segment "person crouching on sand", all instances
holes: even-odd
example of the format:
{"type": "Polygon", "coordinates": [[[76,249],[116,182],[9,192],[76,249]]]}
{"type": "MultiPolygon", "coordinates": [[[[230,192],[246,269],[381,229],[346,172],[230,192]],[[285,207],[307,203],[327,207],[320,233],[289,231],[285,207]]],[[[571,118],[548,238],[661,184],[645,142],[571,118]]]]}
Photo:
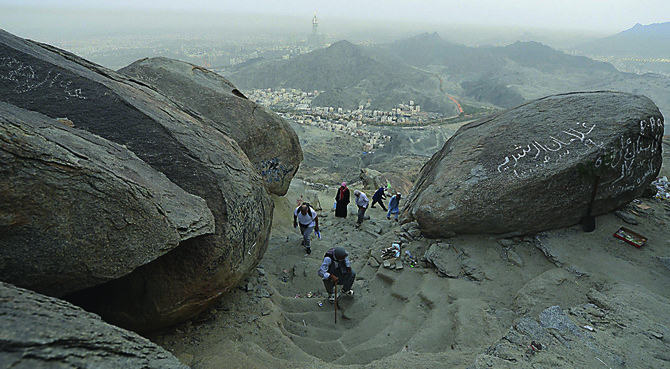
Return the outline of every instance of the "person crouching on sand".
{"type": "Polygon", "coordinates": [[[342,286],[342,292],[346,295],[353,296],[354,292],[351,288],[355,279],[356,274],[351,267],[351,263],[348,258],[348,254],[344,248],[339,247],[329,249],[325,254],[323,261],[317,273],[321,277],[329,297],[329,302],[334,304],[335,298],[333,291],[336,284],[342,286]]]}

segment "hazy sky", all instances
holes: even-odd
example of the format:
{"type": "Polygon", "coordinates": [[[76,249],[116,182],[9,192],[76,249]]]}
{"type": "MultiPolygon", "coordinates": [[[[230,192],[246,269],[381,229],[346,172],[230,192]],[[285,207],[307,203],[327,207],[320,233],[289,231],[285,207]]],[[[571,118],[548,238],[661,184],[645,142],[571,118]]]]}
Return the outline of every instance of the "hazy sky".
{"type": "Polygon", "coordinates": [[[413,22],[420,21],[431,23],[462,25],[512,26],[534,28],[550,28],[595,30],[615,33],[629,28],[637,23],[650,24],[670,21],[670,0],[463,0],[375,0],[371,1],[361,0],[211,0],[0,0],[0,14],[3,7],[20,6],[58,7],[84,9],[108,9],[187,10],[213,12],[301,16],[311,16],[315,11],[320,19],[343,18],[413,22]]]}

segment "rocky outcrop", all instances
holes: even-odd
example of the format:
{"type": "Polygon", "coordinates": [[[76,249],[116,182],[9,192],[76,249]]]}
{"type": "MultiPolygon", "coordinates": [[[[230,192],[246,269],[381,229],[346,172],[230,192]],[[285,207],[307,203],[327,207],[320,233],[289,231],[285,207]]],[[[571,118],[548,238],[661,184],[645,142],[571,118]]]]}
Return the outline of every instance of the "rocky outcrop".
{"type": "Polygon", "coordinates": [[[401,174],[393,173],[385,173],[383,174],[376,170],[364,168],[360,170],[360,179],[363,185],[368,192],[369,198],[382,186],[392,185],[385,193],[388,198],[385,202],[386,206],[391,196],[398,192],[406,196],[412,186],[411,181],[401,174]]]}
{"type": "Polygon", "coordinates": [[[214,233],[214,218],[203,199],[187,193],[125,148],[84,131],[71,128],[53,119],[0,102],[0,218],[0,231],[2,242],[0,249],[0,279],[49,295],[59,296],[103,283],[130,273],[136,268],[158,258],[177,246],[182,241],[193,237],[214,233]]]}
{"type": "MultiPolygon", "coordinates": [[[[517,320],[502,338],[496,341],[483,353],[478,355],[470,367],[478,369],[491,368],[532,368],[543,367],[584,368],[606,367],[613,368],[640,367],[657,368],[666,367],[670,360],[664,352],[667,350],[668,320],[664,312],[669,302],[667,298],[637,285],[621,282],[607,286],[606,293],[591,288],[584,298],[589,302],[570,307],[554,305],[544,309],[537,315],[529,314],[517,320]]],[[[540,296],[548,291],[546,287],[534,293],[540,296]]]]}
{"type": "Polygon", "coordinates": [[[646,97],[616,92],[567,93],[546,97],[462,127],[422,169],[420,179],[416,182],[406,207],[407,217],[418,222],[427,237],[447,237],[455,233],[528,234],[577,224],[586,215],[597,178],[599,183],[593,208],[593,215],[609,212],[639,196],[659,172],[662,163],[661,146],[664,124],[663,117],[654,103],[646,97]]]}
{"type": "Polygon", "coordinates": [[[212,126],[234,139],[245,152],[270,192],[279,195],[285,195],[303,157],[297,134],[282,118],[263,107],[248,99],[227,80],[218,74],[188,63],[161,57],[140,60],[118,71],[123,74],[151,85],[160,92],[183,105],[210,119],[215,124],[212,126]]]}
{"type": "Polygon", "coordinates": [[[85,311],[64,301],[0,282],[0,367],[7,368],[81,368],[85,367],[108,368],[187,368],[170,353],[147,339],[136,334],[103,322],[99,316],[85,311]]]}
{"type": "Polygon", "coordinates": [[[387,183],[380,172],[374,169],[362,168],[360,171],[360,175],[359,177],[365,189],[369,191],[375,191],[382,186],[386,186],[387,183]]]}
{"type": "MultiPolygon", "coordinates": [[[[238,284],[246,274],[256,266],[267,247],[273,207],[262,181],[237,143],[213,127],[213,123],[206,117],[190,115],[171,100],[146,86],[115,72],[93,64],[63,50],[21,39],[0,30],[0,100],[22,108],[39,112],[52,118],[67,118],[66,123],[76,129],[86,131],[125,147],[148,165],[185,191],[205,200],[215,219],[215,233],[184,240],[171,252],[121,278],[68,298],[100,314],[109,322],[138,331],[155,329],[187,319],[208,306],[225,292],[238,284]]],[[[40,197],[36,196],[25,200],[38,201],[40,197]]]]}

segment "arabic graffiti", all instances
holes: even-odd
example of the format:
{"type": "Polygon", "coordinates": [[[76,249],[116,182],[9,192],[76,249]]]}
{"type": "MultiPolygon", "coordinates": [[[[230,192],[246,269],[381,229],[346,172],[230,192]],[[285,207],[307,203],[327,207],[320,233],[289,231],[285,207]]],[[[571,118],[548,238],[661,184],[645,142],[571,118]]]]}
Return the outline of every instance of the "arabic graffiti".
{"type": "Polygon", "coordinates": [[[264,161],[259,164],[260,168],[260,174],[266,183],[279,183],[283,182],[287,175],[291,173],[292,171],[291,167],[286,166],[280,163],[279,159],[276,157],[272,158],[272,159],[264,161]]]}
{"type": "Polygon", "coordinates": [[[14,84],[14,93],[21,94],[41,88],[55,88],[63,91],[65,99],[73,98],[82,99],[86,99],[82,92],[82,88],[76,88],[71,80],[67,80],[61,73],[49,70],[45,72],[42,68],[32,66],[14,58],[10,57],[0,57],[0,79],[14,84]]]}
{"type": "Polygon", "coordinates": [[[640,133],[636,139],[629,137],[625,138],[622,136],[617,144],[616,149],[607,154],[597,158],[594,165],[597,168],[602,165],[617,169],[620,173],[619,177],[612,181],[608,187],[613,194],[617,194],[635,189],[656,173],[662,161],[655,161],[653,158],[660,155],[664,123],[662,119],[652,117],[647,120],[640,121],[640,133]],[[635,173],[640,173],[640,169],[645,169],[640,175],[635,176],[635,173]]]}
{"type": "Polygon", "coordinates": [[[614,146],[606,148],[602,142],[596,142],[588,137],[593,131],[596,125],[589,126],[584,123],[578,123],[579,127],[567,129],[556,135],[550,135],[547,139],[534,141],[524,146],[520,145],[514,145],[514,152],[506,156],[497,167],[498,173],[509,173],[520,179],[528,178],[532,173],[544,169],[547,165],[558,162],[564,157],[571,154],[576,154],[597,147],[601,153],[596,157],[595,161],[590,161],[580,167],[588,167],[590,171],[597,172],[606,171],[616,173],[617,177],[607,184],[607,188],[612,195],[637,189],[643,183],[658,171],[661,161],[652,159],[659,156],[664,128],[663,118],[655,117],[639,121],[639,134],[628,136],[621,135],[614,146]]]}
{"type": "Polygon", "coordinates": [[[561,159],[571,153],[570,148],[574,152],[582,148],[590,149],[594,147],[602,147],[602,142],[597,143],[588,137],[592,132],[596,126],[595,124],[589,127],[586,123],[581,123],[577,122],[577,129],[571,128],[562,131],[558,134],[549,136],[548,139],[534,141],[525,145],[514,145],[514,152],[510,155],[505,156],[503,162],[497,166],[497,172],[502,173],[510,171],[519,179],[526,178],[536,171],[545,167],[549,164],[558,162],[561,159]],[[576,146],[579,144],[583,146],[576,146]]]}

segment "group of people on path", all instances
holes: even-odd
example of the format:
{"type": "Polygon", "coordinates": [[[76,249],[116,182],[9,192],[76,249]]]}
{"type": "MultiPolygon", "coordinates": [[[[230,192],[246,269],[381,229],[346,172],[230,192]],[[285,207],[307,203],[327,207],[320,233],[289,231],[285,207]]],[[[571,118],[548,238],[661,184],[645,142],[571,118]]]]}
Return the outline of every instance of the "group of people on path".
{"type": "MultiPolygon", "coordinates": [[[[384,205],[383,200],[387,199],[386,191],[388,191],[388,187],[382,185],[374,194],[372,198],[372,204],[370,205],[368,197],[364,192],[357,190],[354,191],[355,203],[358,208],[356,228],[361,226],[369,204],[372,209],[378,203],[384,211],[387,211],[387,219],[390,219],[391,215],[395,214],[395,220],[398,221],[399,207],[401,197],[401,193],[397,192],[390,198],[388,210],[384,205]]],[[[344,181],[337,191],[335,199],[335,216],[346,218],[348,211],[348,205],[350,202],[350,191],[344,181]]]]}
{"type": "MultiPolygon", "coordinates": [[[[325,288],[329,296],[328,300],[332,304],[335,300],[334,288],[337,284],[342,286],[342,293],[352,296],[354,292],[351,288],[355,279],[356,274],[352,269],[348,254],[344,248],[340,247],[336,247],[328,250],[325,254],[321,265],[317,272],[322,279],[325,288]]],[[[295,209],[293,223],[295,227],[300,227],[300,231],[302,235],[302,246],[304,246],[307,254],[311,254],[311,244],[310,237],[313,231],[319,233],[318,215],[314,209],[307,203],[303,203],[295,209]]]]}
{"type": "MultiPolygon", "coordinates": [[[[342,285],[342,293],[353,296],[354,292],[352,288],[356,273],[352,270],[347,251],[341,247],[336,247],[328,250],[325,254],[321,265],[317,272],[323,282],[329,297],[329,302],[333,303],[336,299],[333,290],[336,285],[342,285]]],[[[293,223],[294,227],[300,227],[302,238],[302,244],[307,254],[311,254],[311,233],[319,234],[319,218],[315,210],[307,203],[303,203],[294,210],[293,223]]],[[[372,197],[372,203],[370,207],[374,208],[377,203],[387,212],[387,219],[390,219],[391,214],[395,214],[395,220],[398,222],[399,206],[402,193],[398,192],[390,198],[388,211],[383,202],[387,197],[385,192],[389,190],[387,186],[381,186],[372,197]]],[[[336,217],[342,217],[346,218],[350,201],[350,191],[347,187],[346,182],[343,182],[337,191],[334,207],[336,217]]],[[[370,203],[366,194],[359,190],[354,190],[355,203],[358,208],[356,228],[360,227],[364,219],[365,213],[370,203]]]]}
{"type": "Polygon", "coordinates": [[[400,202],[401,198],[401,192],[396,192],[391,198],[389,202],[389,207],[387,210],[382,200],[385,200],[387,197],[385,193],[388,189],[388,187],[381,186],[375,193],[372,198],[373,200],[371,207],[374,208],[376,203],[378,203],[384,211],[387,211],[387,219],[391,220],[390,219],[391,214],[395,214],[395,220],[398,221],[399,207],[400,202]]]}

